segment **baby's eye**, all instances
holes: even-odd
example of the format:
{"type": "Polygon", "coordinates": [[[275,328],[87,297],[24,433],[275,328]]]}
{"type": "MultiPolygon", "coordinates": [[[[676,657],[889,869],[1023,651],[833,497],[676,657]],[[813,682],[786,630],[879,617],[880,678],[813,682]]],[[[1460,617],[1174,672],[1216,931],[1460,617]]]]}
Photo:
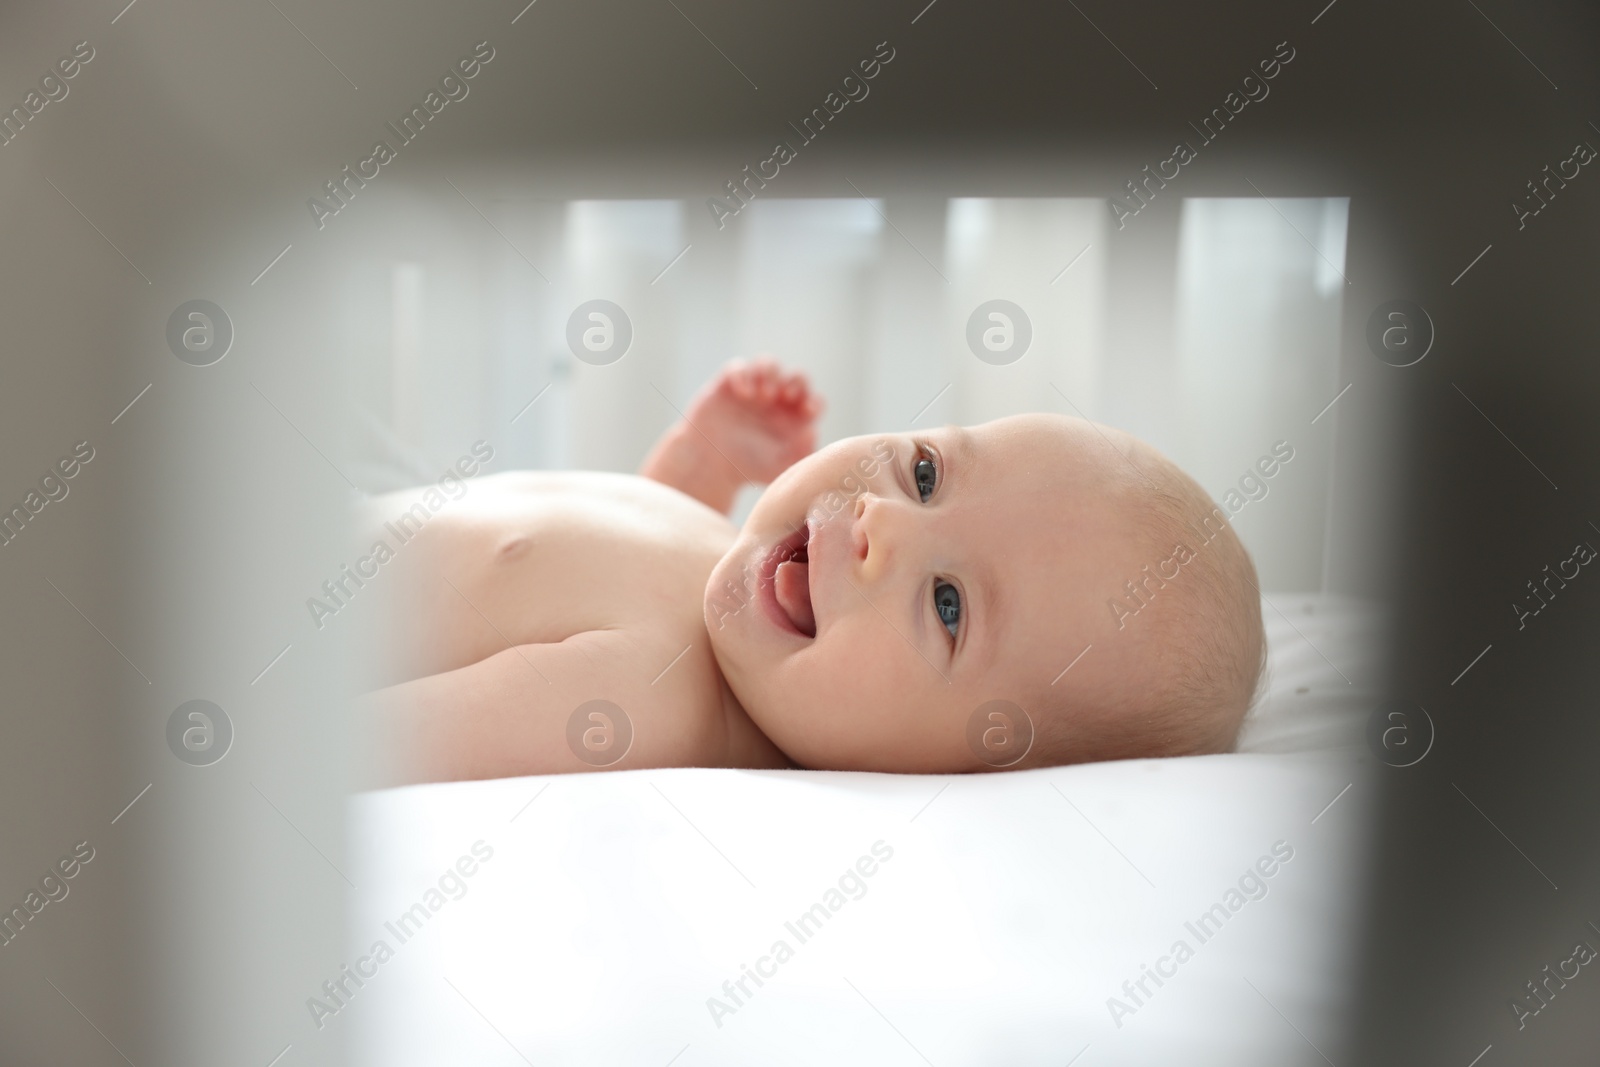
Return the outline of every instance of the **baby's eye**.
{"type": "Polygon", "coordinates": [[[934,586],[934,606],[941,621],[946,627],[952,637],[957,636],[961,617],[961,603],[959,591],[948,582],[937,581],[934,586]]]}
{"type": "Polygon", "coordinates": [[[914,464],[913,469],[914,480],[922,502],[927,502],[935,487],[937,480],[937,469],[933,461],[924,451],[914,464]]]}

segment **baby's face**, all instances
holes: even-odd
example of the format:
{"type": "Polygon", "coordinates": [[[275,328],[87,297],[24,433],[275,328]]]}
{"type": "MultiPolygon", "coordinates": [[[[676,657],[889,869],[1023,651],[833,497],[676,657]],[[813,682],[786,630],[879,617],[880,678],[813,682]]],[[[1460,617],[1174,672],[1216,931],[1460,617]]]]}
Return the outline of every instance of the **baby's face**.
{"type": "Polygon", "coordinates": [[[1025,708],[1092,642],[1101,642],[1054,689],[1100,697],[1131,680],[1140,635],[1133,626],[1118,634],[1105,602],[1142,566],[1122,488],[1126,466],[1098,429],[1080,420],[1025,414],[970,428],[948,427],[924,433],[871,435],[838,441],[788,469],[767,489],[707,584],[705,615],[715,654],[735,695],[759,727],[798,764],[815,768],[941,773],[985,768],[966,742],[968,719],[981,704],[1001,698],[1025,708]]]}

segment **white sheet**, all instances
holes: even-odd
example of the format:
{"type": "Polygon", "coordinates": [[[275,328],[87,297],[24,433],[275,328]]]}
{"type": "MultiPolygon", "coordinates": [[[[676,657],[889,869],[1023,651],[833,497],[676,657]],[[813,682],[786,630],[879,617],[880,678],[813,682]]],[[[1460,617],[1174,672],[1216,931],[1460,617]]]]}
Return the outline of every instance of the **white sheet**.
{"type": "MultiPolygon", "coordinates": [[[[1239,754],[943,778],[830,773],[656,770],[425,786],[361,795],[351,805],[355,866],[348,956],[307,977],[307,992],[384,941],[392,953],[321,1026],[351,1042],[357,1064],[728,1064],[1068,1064],[1269,1064],[1322,1063],[1339,1026],[1368,787],[1362,728],[1378,694],[1379,619],[1372,608],[1330,597],[1281,595],[1267,609],[1271,689],[1247,723],[1239,754]],[[1218,902],[1277,841],[1294,854],[1203,943],[1186,925],[1218,902]],[[494,854],[461,882],[465,896],[424,895],[478,840],[494,854]],[[860,898],[825,895],[878,841],[893,857],[877,862],[860,898]],[[1158,988],[1149,977],[1137,1002],[1122,989],[1183,940],[1192,952],[1158,988]],[[748,977],[738,1005],[724,989],[781,941],[793,952],[758,988],[748,977]],[[414,904],[441,904],[403,944],[387,926],[414,904]],[[787,926],[815,903],[841,905],[803,942],[787,926]],[[711,997],[737,1010],[712,1013],[711,997]]],[[[306,1041],[322,1040],[305,1009],[306,1041]]]]}

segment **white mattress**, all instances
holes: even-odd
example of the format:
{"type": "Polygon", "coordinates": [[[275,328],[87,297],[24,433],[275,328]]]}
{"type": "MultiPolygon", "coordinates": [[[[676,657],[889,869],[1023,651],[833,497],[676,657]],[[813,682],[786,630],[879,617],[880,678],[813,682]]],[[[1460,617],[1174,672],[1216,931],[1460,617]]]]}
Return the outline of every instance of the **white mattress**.
{"type": "Polygon", "coordinates": [[[770,1064],[1069,1064],[1321,1064],[1340,1025],[1372,761],[1362,748],[1366,716],[1379,696],[1380,618],[1373,607],[1325,596],[1276,595],[1267,609],[1271,688],[1246,725],[1239,754],[950,777],[683,769],[590,774],[415,787],[361,795],[352,801],[351,965],[382,939],[393,953],[322,1025],[343,1033],[360,1064],[639,1064],[647,1067],[770,1064]],[[1226,894],[1279,841],[1294,857],[1275,868],[1260,900],[1226,894]],[[494,854],[460,882],[460,899],[425,893],[479,841],[494,854]],[[403,944],[388,926],[417,903],[438,905],[403,944]],[[1186,925],[1219,902],[1227,916],[1204,942],[1186,925]],[[1163,984],[1122,989],[1165,956],[1163,984]],[[818,903],[827,916],[802,930],[785,927],[818,903]],[[731,985],[765,957],[763,984],[731,985]],[[828,894],[878,842],[879,858],[828,894]],[[1169,953],[1179,939],[1192,951],[1181,963],[1169,953]],[[780,940],[793,955],[771,956],[780,940]]]}

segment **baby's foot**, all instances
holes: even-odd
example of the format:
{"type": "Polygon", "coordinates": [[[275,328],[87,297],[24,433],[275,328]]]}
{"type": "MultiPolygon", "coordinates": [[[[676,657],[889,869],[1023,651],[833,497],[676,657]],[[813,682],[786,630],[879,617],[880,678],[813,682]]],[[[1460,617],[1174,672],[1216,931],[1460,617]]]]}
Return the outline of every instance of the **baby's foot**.
{"type": "Polygon", "coordinates": [[[691,401],[685,416],[689,424],[751,483],[766,484],[815,448],[816,422],[824,407],[822,398],[812,390],[804,373],[785,374],[774,359],[763,358],[750,362],[733,360],[691,401]]]}

